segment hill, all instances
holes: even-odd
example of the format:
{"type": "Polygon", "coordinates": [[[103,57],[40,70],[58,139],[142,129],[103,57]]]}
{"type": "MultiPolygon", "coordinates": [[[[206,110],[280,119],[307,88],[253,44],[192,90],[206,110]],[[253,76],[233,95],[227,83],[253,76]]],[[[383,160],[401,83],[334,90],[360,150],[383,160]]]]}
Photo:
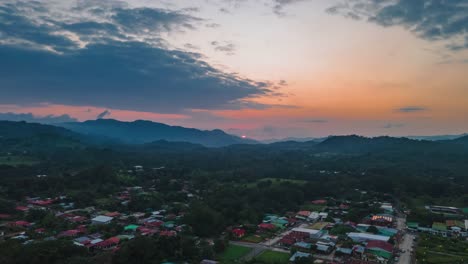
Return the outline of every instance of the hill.
{"type": "Polygon", "coordinates": [[[79,133],[95,136],[103,136],[119,140],[125,143],[136,144],[143,144],[161,140],[181,142],[187,142],[212,147],[217,147],[226,146],[234,144],[246,144],[255,143],[255,141],[243,139],[239,137],[228,134],[219,129],[211,130],[200,130],[192,128],[188,128],[177,126],[172,126],[161,123],[139,120],[132,122],[126,122],[110,119],[100,119],[81,122],[75,122],[59,124],[63,127],[79,133]]]}

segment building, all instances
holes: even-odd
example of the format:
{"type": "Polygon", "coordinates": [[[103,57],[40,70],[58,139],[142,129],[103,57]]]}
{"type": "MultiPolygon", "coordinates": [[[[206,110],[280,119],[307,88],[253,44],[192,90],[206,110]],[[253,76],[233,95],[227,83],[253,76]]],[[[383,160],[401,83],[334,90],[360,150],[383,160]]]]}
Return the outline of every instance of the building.
{"type": "Polygon", "coordinates": [[[311,229],[305,228],[293,228],[291,231],[292,234],[294,234],[308,236],[309,238],[320,233],[320,230],[311,229]]]}
{"type": "Polygon", "coordinates": [[[356,242],[365,242],[373,240],[388,242],[390,239],[390,237],[386,236],[378,235],[367,233],[362,233],[352,232],[347,234],[349,238],[356,242]]]}
{"type": "Polygon", "coordinates": [[[115,218],[111,217],[102,215],[100,215],[96,217],[92,219],[91,218],[92,224],[108,224],[115,218]]]}
{"type": "Polygon", "coordinates": [[[458,208],[454,207],[442,206],[426,206],[426,210],[427,209],[433,213],[439,214],[443,214],[454,215],[462,214],[462,210],[458,208]]]}
{"type": "Polygon", "coordinates": [[[241,238],[245,236],[246,231],[245,230],[240,228],[237,228],[232,230],[232,235],[237,238],[241,238]]]}
{"type": "Polygon", "coordinates": [[[381,241],[374,240],[367,242],[366,248],[366,252],[374,255],[378,257],[381,257],[387,260],[388,260],[392,257],[393,249],[393,245],[389,243],[381,241]]]}

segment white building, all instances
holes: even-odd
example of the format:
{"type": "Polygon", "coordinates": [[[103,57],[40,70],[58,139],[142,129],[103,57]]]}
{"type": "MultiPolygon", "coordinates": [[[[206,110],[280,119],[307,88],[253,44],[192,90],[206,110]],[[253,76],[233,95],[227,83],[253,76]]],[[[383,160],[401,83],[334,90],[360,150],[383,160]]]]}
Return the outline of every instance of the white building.
{"type": "Polygon", "coordinates": [[[387,242],[390,240],[390,237],[386,236],[370,234],[371,233],[364,233],[352,232],[347,234],[349,238],[356,242],[364,242],[372,240],[375,240],[387,242]]]}
{"type": "Polygon", "coordinates": [[[100,215],[96,217],[92,219],[91,218],[92,224],[109,224],[113,219],[113,217],[106,216],[102,215],[100,215]]]}

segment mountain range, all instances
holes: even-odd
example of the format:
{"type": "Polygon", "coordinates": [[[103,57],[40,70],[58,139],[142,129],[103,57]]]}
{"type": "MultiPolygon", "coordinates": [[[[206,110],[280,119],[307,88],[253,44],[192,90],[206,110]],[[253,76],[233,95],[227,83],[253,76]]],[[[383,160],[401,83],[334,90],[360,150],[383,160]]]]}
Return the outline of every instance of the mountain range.
{"type": "Polygon", "coordinates": [[[177,142],[187,142],[204,145],[210,147],[219,147],[237,144],[248,144],[257,143],[255,140],[245,139],[232,135],[228,134],[223,131],[218,129],[212,130],[202,130],[191,128],[187,128],[179,126],[172,126],[161,123],[141,120],[130,122],[125,122],[112,119],[98,119],[81,122],[72,122],[57,124],[60,126],[75,132],[90,136],[94,136],[105,137],[129,144],[142,144],[162,140],[177,142]]]}

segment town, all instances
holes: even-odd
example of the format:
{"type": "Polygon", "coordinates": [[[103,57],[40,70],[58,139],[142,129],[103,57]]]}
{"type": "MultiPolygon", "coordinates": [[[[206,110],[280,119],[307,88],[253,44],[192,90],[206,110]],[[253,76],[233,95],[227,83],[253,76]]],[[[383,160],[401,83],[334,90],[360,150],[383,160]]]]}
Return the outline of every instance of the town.
{"type": "MultiPolygon", "coordinates": [[[[428,214],[439,216],[437,220],[427,225],[413,221],[411,210],[401,206],[399,201],[389,194],[379,194],[357,189],[353,190],[356,199],[343,199],[336,197],[319,197],[315,200],[304,201],[299,211],[285,210],[284,214],[267,213],[259,223],[235,223],[226,227],[218,236],[199,237],[194,234],[187,218],[193,204],[199,197],[200,190],[196,189],[191,181],[171,179],[169,184],[177,187],[173,191],[184,198],[153,209],[146,201],[158,193],[157,183],[162,181],[157,176],[165,174],[165,167],[151,169],[150,175],[156,175],[149,186],[127,186],[108,196],[97,200],[100,204],[85,206],[78,206],[81,202],[65,195],[54,197],[36,197],[32,194],[17,201],[9,201],[15,208],[6,212],[0,212],[0,239],[6,242],[15,240],[25,246],[43,241],[67,241],[95,256],[104,255],[111,256],[118,255],[120,250],[135,239],[143,237],[154,237],[171,239],[190,237],[197,248],[205,247],[201,263],[332,263],[353,264],[396,263],[400,264],[415,263],[426,263],[423,254],[435,254],[424,246],[428,239],[442,239],[455,238],[464,240],[468,239],[468,222],[467,209],[432,205],[424,207],[428,214]],[[349,216],[361,211],[358,218],[349,216]]],[[[124,173],[134,176],[147,173],[142,166],[135,166],[124,173]]],[[[47,175],[40,175],[38,181],[47,179],[47,175]]],[[[178,259],[177,263],[192,262],[178,259]]]]}

